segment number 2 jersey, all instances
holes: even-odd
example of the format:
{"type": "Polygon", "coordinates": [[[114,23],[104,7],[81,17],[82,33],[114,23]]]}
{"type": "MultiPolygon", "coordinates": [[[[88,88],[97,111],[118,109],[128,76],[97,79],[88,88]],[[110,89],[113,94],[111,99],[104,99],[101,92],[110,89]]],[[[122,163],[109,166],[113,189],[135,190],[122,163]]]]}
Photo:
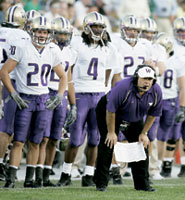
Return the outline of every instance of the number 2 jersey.
{"type": "Polygon", "coordinates": [[[50,75],[51,69],[61,63],[60,56],[60,51],[59,47],[53,44],[49,44],[47,45],[39,52],[36,48],[32,43],[31,41],[18,41],[20,42],[15,42],[12,50],[10,50],[9,57],[14,60],[18,62],[17,66],[15,67],[16,81],[17,91],[20,93],[30,94],[37,95],[45,94],[49,92],[48,87],[48,76],[50,75]]]}
{"type": "MultiPolygon", "coordinates": [[[[72,46],[66,46],[68,47],[64,47],[61,51],[60,49],[60,57],[62,66],[65,70],[67,76],[68,68],[73,65],[74,65],[75,59],[76,59],[76,55],[72,48],[70,47],[72,46]]],[[[59,84],[59,78],[56,73],[52,70],[49,78],[49,82],[48,87],[53,90],[58,90],[59,84]]],[[[52,46],[52,43],[51,44],[52,46]]]]}
{"type": "Polygon", "coordinates": [[[117,51],[115,47],[111,45],[101,47],[93,44],[89,46],[83,42],[81,37],[76,36],[72,42],[72,48],[75,50],[76,54],[75,65],[74,65],[72,74],[74,83],[75,91],[75,92],[80,93],[88,93],[105,92],[105,73],[107,69],[111,69],[120,68],[118,57],[116,53],[117,51]]]}
{"type": "Polygon", "coordinates": [[[118,52],[121,54],[122,58],[122,74],[121,74],[123,79],[126,78],[133,76],[134,73],[136,69],[139,64],[143,64],[146,61],[152,58],[152,51],[143,41],[139,40],[137,42],[133,47],[128,43],[120,37],[116,35],[117,36],[112,35],[111,40],[112,38],[113,43],[117,48],[118,52]]]}

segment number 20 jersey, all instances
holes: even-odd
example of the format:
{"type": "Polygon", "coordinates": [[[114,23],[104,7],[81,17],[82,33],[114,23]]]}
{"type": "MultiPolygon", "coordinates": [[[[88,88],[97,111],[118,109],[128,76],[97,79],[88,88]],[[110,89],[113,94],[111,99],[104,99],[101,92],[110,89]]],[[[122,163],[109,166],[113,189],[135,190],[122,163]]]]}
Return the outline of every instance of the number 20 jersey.
{"type": "Polygon", "coordinates": [[[61,63],[60,58],[60,51],[59,47],[55,45],[55,46],[49,44],[45,46],[41,52],[38,52],[38,51],[32,43],[31,41],[18,41],[20,42],[15,42],[15,45],[8,55],[10,55],[9,57],[14,60],[18,62],[17,66],[15,67],[16,79],[16,84],[18,92],[28,94],[38,95],[45,94],[49,92],[48,87],[48,76],[50,75],[51,69],[61,63]]]}

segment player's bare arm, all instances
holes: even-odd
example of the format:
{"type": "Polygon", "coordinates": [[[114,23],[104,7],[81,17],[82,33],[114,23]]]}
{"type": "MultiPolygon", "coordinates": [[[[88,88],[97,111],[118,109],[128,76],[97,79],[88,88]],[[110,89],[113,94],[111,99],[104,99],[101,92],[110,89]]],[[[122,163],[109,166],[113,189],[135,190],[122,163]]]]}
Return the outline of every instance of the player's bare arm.
{"type": "Polygon", "coordinates": [[[5,62],[5,63],[0,71],[0,78],[2,81],[4,85],[10,93],[13,93],[15,91],[11,83],[10,76],[9,78],[9,73],[15,68],[18,63],[18,62],[10,58],[5,62]]]}
{"type": "Polygon", "coordinates": [[[56,65],[58,66],[53,67],[54,72],[55,71],[59,78],[60,79],[58,93],[62,95],[63,95],[66,89],[67,83],[67,79],[66,74],[61,64],[56,65]]]}

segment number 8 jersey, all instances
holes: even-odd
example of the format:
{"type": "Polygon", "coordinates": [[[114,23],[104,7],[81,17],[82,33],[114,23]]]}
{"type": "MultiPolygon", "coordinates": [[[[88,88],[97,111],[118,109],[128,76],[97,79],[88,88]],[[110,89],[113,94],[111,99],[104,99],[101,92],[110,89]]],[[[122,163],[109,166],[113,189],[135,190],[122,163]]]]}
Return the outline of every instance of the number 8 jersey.
{"type": "Polygon", "coordinates": [[[176,98],[178,95],[178,84],[177,79],[185,75],[185,59],[181,57],[174,55],[167,59],[166,64],[165,62],[166,69],[164,73],[161,77],[160,80],[163,97],[164,101],[165,99],[169,99],[176,98]]]}
{"type": "Polygon", "coordinates": [[[60,50],[56,45],[52,46],[49,44],[44,47],[40,52],[35,48],[31,42],[32,41],[18,41],[20,42],[15,42],[14,46],[11,46],[9,54],[10,55],[9,57],[14,60],[18,62],[17,66],[15,67],[17,91],[20,93],[38,95],[45,94],[49,93],[48,86],[48,76],[50,73],[52,68],[60,64],[60,60],[59,53],[60,55],[60,50]]]}

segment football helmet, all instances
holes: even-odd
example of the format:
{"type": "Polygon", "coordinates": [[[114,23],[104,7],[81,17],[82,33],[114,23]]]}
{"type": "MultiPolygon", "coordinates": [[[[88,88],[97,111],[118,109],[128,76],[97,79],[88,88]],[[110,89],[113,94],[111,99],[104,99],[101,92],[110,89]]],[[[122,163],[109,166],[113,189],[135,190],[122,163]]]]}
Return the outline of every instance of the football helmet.
{"type": "Polygon", "coordinates": [[[45,17],[41,16],[39,17],[37,17],[33,19],[31,24],[30,25],[30,31],[29,33],[33,42],[40,46],[44,46],[51,42],[52,38],[51,21],[45,17]],[[39,30],[46,30],[48,31],[48,35],[45,39],[43,42],[43,37],[38,37],[35,32],[39,30]]]}
{"type": "Polygon", "coordinates": [[[134,43],[138,40],[140,33],[140,23],[138,19],[133,15],[128,15],[124,16],[122,20],[120,25],[121,33],[122,38],[128,42],[129,43],[134,43]],[[125,32],[129,30],[135,30],[138,32],[136,33],[128,33],[128,34],[125,32]]]}
{"type": "Polygon", "coordinates": [[[28,33],[30,30],[30,25],[33,19],[42,15],[37,11],[35,10],[29,10],[31,11],[27,11],[26,14],[26,20],[25,29],[28,33]]]}
{"type": "Polygon", "coordinates": [[[167,53],[170,54],[173,50],[173,39],[165,33],[163,32],[161,33],[159,33],[155,38],[154,42],[161,45],[161,46],[165,47],[167,53]]]}
{"type": "Polygon", "coordinates": [[[141,32],[141,37],[146,39],[150,41],[154,41],[153,40],[158,31],[157,30],[157,26],[156,22],[152,19],[148,17],[140,20],[140,25],[142,33],[141,32]]]}
{"type": "Polygon", "coordinates": [[[96,12],[92,12],[87,14],[83,21],[83,29],[84,33],[88,35],[89,34],[91,34],[91,38],[96,41],[102,40],[102,38],[106,28],[106,24],[105,22],[104,15],[103,17],[100,13],[96,12]],[[101,25],[103,29],[101,32],[102,33],[98,32],[97,33],[93,31],[91,26],[94,25],[101,25]]]}
{"type": "Polygon", "coordinates": [[[53,18],[52,24],[52,28],[54,36],[54,42],[62,49],[64,47],[69,45],[72,37],[73,29],[72,25],[70,24],[69,20],[65,19],[67,18],[62,17],[58,17],[54,19],[53,18]]]}
{"type": "Polygon", "coordinates": [[[185,17],[180,17],[178,18],[174,21],[173,26],[174,35],[177,41],[181,43],[183,45],[185,45],[185,17]]]}
{"type": "Polygon", "coordinates": [[[7,11],[5,17],[5,23],[12,25],[12,26],[17,28],[20,27],[18,28],[23,28],[25,24],[26,20],[26,15],[24,9],[22,7],[18,6],[15,5],[15,6],[10,7],[7,11]]]}

